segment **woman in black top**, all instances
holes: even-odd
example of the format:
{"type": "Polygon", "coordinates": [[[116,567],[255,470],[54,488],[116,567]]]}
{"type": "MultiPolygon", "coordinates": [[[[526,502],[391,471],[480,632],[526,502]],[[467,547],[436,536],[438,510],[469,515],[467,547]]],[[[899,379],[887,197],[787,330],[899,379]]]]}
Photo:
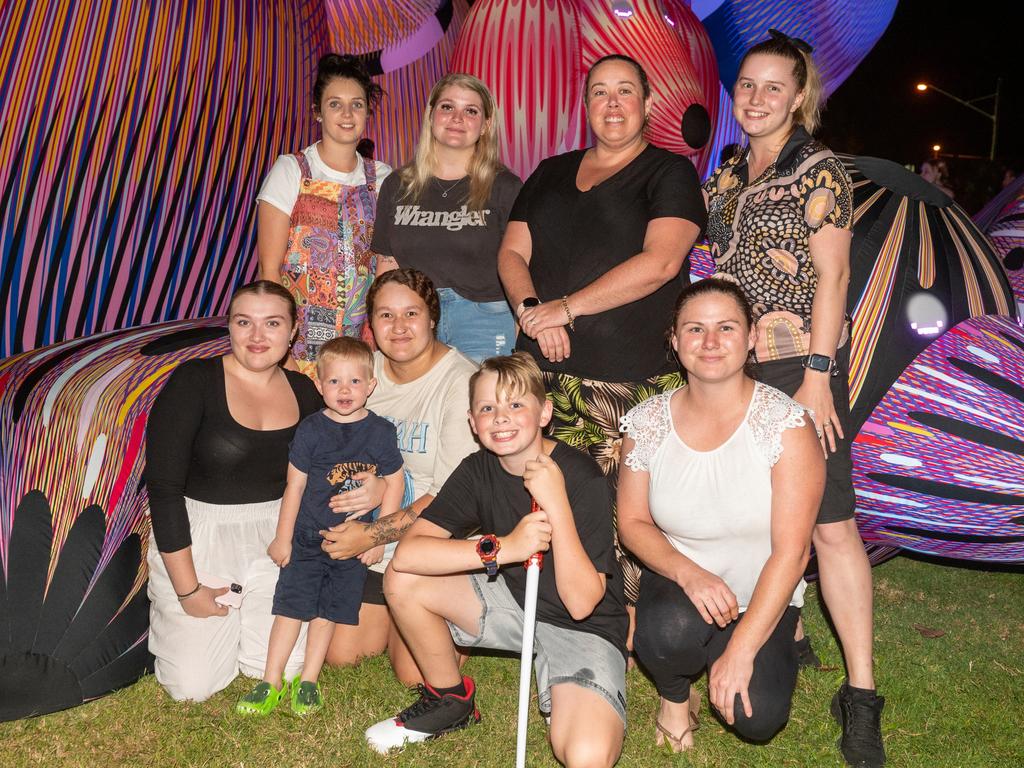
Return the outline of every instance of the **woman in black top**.
{"type": "MultiPolygon", "coordinates": [[[[574,151],[545,160],[528,179],[515,203],[499,255],[499,273],[521,328],[516,348],[532,353],[544,373],[546,386],[554,403],[553,436],[593,455],[613,484],[618,472],[619,419],[631,408],[656,393],[681,384],[677,367],[670,362],[663,332],[677,295],[684,282],[683,261],[703,227],[706,215],[696,172],[689,160],[648,144],[643,132],[652,104],[647,76],[641,66],[628,56],[612,55],[600,59],[587,74],[585,93],[587,113],[595,144],[587,150],[574,151]]],[[[635,568],[626,571],[627,598],[635,600],[635,568]]]]}
{"type": "MultiPolygon", "coordinates": [[[[323,405],[314,385],[305,376],[279,367],[295,331],[296,306],[289,293],[277,284],[259,280],[237,290],[229,307],[230,352],[222,357],[185,361],[174,371],[153,406],[147,429],[145,481],[149,492],[152,532],[148,554],[151,627],[149,641],[158,680],[174,699],[204,700],[229,684],[239,672],[261,677],[272,618],[271,606],[278,570],[265,551],[275,532],[279,502],[285,486],[289,443],[300,420],[323,405]],[[235,611],[218,601],[231,597],[227,584],[241,585],[241,607],[235,611]]],[[[301,667],[301,657],[291,659],[289,669],[301,667]]]]}

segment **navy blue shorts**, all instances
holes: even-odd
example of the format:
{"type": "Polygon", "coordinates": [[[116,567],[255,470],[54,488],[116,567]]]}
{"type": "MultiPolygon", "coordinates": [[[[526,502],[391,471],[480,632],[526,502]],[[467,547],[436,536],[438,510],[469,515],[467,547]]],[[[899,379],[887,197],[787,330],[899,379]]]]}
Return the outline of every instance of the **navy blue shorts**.
{"type": "Polygon", "coordinates": [[[322,538],[316,530],[301,532],[297,530],[293,538],[291,558],[287,566],[281,569],[275,591],[272,614],[304,621],[321,618],[340,624],[357,625],[368,568],[357,559],[333,560],[320,549],[322,538]]]}

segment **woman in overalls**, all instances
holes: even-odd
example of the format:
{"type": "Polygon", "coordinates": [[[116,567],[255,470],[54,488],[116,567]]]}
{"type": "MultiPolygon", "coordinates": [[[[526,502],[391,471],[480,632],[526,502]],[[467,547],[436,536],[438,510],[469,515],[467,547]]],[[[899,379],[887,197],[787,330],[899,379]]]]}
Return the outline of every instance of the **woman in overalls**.
{"type": "Polygon", "coordinates": [[[258,196],[258,252],[261,278],[281,283],[292,294],[298,307],[298,332],[286,364],[314,377],[316,354],[323,343],[340,335],[368,338],[365,296],[377,268],[370,250],[379,186],[392,169],[386,164],[361,157],[356,149],[383,90],[374,82],[356,57],[328,53],[319,60],[312,94],[314,115],[322,130],[321,140],[295,154],[279,156],[263,184],[258,196]]]}

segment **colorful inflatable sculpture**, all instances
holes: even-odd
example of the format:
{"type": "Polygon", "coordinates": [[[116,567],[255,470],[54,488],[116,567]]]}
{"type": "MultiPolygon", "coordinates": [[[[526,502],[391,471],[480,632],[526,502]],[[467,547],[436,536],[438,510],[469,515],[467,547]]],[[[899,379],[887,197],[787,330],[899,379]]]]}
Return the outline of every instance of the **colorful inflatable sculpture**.
{"type": "MultiPolygon", "coordinates": [[[[276,155],[311,143],[310,78],[319,55],[331,49],[361,54],[389,93],[369,130],[379,157],[397,166],[412,153],[429,85],[451,68],[474,72],[491,85],[502,110],[503,160],[525,177],[544,156],[587,144],[581,89],[587,66],[610,50],[634,54],[649,70],[655,95],[650,137],[708,171],[726,140],[735,140],[727,92],[741,51],[773,25],[812,42],[831,91],[870,49],[890,19],[896,0],[790,3],[769,0],[616,0],[607,2],[459,0],[264,0],[252,3],[191,0],[176,4],[0,4],[0,65],[0,241],[0,374],[0,720],[45,713],[95,698],[138,679],[148,668],[145,553],[149,539],[142,450],[148,409],[170,371],[185,358],[220,354],[227,348],[222,320],[184,320],[224,313],[232,288],[255,275],[255,194],[276,155]]],[[[854,318],[851,400],[859,433],[854,448],[861,525],[876,561],[897,546],[945,556],[1008,562],[1024,561],[1022,528],[1024,432],[1024,344],[1008,285],[991,246],[961,210],[921,181],[882,160],[843,158],[854,179],[856,216],[850,308],[854,318]]],[[[1001,212],[994,239],[1015,234],[1020,207],[1001,212]]],[[[707,252],[696,249],[690,267],[697,276],[714,271],[707,252]]],[[[1022,268],[1011,258],[1003,258],[1012,278],[1022,268]]]]}
{"type": "Polygon", "coordinates": [[[148,504],[141,477],[145,431],[149,408],[170,372],[183,360],[226,352],[226,329],[218,321],[200,320],[137,328],[92,336],[12,357],[0,363],[0,423],[4,424],[0,457],[0,617],[0,721],[71,707],[133,682],[149,668],[145,554],[149,539],[148,504]]]}

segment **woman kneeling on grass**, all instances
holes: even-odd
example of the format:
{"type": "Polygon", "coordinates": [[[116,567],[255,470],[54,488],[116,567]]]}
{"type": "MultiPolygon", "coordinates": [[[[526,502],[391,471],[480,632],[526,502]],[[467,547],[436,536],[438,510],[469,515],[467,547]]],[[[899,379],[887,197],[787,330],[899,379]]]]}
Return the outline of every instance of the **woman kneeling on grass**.
{"type": "Polygon", "coordinates": [[[719,716],[743,738],[765,742],[786,725],[797,676],[797,661],[793,634],[806,586],[801,577],[808,561],[811,534],[824,485],[824,459],[813,428],[802,407],[781,392],[748,377],[745,368],[757,337],[749,304],[735,284],[711,278],[685,288],[677,300],[670,342],[687,374],[688,386],[656,396],[633,408],[623,419],[625,465],[620,473],[618,493],[619,532],[623,543],[643,564],[634,644],[636,653],[651,674],[662,700],[656,722],[658,744],[666,741],[673,752],[692,748],[699,698],[691,692],[691,682],[708,667],[710,700],[719,716]]]}

